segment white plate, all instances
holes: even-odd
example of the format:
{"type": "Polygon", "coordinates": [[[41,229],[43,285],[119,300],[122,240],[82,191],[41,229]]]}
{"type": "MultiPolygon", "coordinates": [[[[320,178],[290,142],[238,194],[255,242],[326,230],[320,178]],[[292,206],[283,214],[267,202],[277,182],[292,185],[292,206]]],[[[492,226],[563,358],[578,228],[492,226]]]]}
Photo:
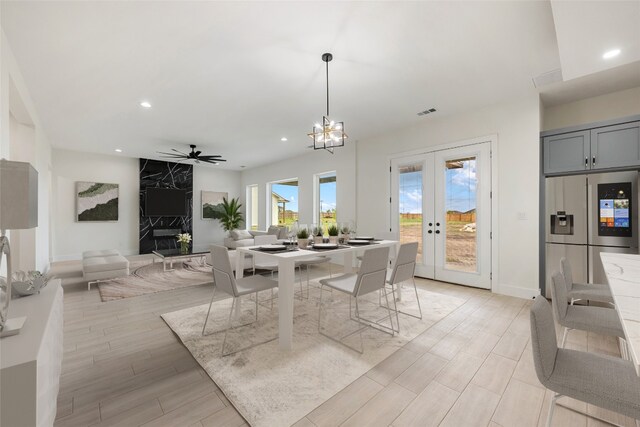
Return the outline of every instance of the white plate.
{"type": "Polygon", "coordinates": [[[354,240],[349,240],[348,239],[347,244],[352,245],[366,245],[371,244],[371,241],[369,240],[356,239],[354,240]]]}
{"type": "Polygon", "coordinates": [[[283,250],[287,249],[285,245],[271,244],[269,245],[260,246],[260,249],[262,250],[269,251],[274,251],[283,250]]]}
{"type": "Polygon", "coordinates": [[[334,249],[338,248],[338,244],[332,243],[317,243],[319,244],[314,244],[313,247],[319,249],[334,249]]]}

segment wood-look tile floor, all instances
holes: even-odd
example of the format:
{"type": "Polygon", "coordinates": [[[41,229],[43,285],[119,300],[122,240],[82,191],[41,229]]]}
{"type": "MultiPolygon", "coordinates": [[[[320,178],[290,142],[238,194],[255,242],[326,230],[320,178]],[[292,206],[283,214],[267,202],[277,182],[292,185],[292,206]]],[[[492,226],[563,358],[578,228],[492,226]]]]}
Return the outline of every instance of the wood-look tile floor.
{"type": "MultiPolygon", "coordinates": [[[[534,372],[529,332],[529,301],[493,294],[487,291],[419,279],[418,285],[427,290],[464,298],[464,304],[298,422],[296,426],[540,426],[545,424],[551,392],[541,386],[534,372]]],[[[97,289],[87,290],[79,275],[79,263],[61,263],[53,266],[52,274],[59,274],[65,285],[64,310],[64,353],[56,427],[79,426],[243,426],[247,424],[159,316],[163,313],[207,303],[212,295],[210,286],[202,285],[116,301],[102,303],[97,289]]],[[[573,330],[568,337],[569,348],[619,355],[615,341],[608,338],[573,330]]],[[[556,426],[597,426],[601,423],[559,406],[553,419],[556,426]]],[[[635,426],[634,421],[586,404],[566,399],[564,404],[606,418],[623,425],[635,426]]],[[[317,276],[327,274],[317,267],[312,273],[317,276]]]]}

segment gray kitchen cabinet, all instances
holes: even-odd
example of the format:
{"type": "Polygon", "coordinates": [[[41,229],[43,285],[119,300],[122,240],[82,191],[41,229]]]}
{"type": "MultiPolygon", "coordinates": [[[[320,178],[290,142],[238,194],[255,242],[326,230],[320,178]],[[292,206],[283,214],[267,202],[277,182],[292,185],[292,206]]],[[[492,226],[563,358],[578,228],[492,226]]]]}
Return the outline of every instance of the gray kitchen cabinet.
{"type": "Polygon", "coordinates": [[[640,166],[640,122],[631,122],[618,125],[602,127],[591,130],[590,149],[590,163],[591,169],[601,169],[640,166]]]}
{"type": "Polygon", "coordinates": [[[588,129],[583,131],[575,132],[549,136],[543,138],[544,170],[544,174],[549,174],[589,170],[591,165],[590,156],[590,142],[591,134],[588,129]]]}

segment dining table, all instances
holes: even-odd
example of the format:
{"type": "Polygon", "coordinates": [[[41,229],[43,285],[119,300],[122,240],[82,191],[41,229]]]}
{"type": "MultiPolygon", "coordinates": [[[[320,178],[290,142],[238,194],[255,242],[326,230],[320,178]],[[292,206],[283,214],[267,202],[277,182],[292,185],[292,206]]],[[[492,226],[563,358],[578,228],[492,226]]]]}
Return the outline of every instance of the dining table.
{"type": "Polygon", "coordinates": [[[244,255],[258,256],[262,259],[269,259],[276,262],[278,266],[278,311],[279,333],[279,348],[284,351],[292,350],[293,340],[294,296],[295,278],[295,263],[312,257],[323,256],[334,256],[339,255],[343,257],[343,270],[346,275],[354,272],[354,254],[375,248],[384,247],[389,247],[391,257],[397,254],[399,242],[392,240],[377,240],[364,245],[339,244],[336,249],[319,249],[312,247],[301,249],[294,245],[287,249],[273,252],[261,250],[261,246],[250,246],[237,248],[236,265],[235,271],[237,280],[242,278],[244,273],[244,255]]]}
{"type": "Polygon", "coordinates": [[[640,376],[640,255],[635,254],[609,253],[604,252],[600,254],[606,276],[613,298],[616,311],[620,319],[624,333],[628,352],[637,374],[640,376]]]}

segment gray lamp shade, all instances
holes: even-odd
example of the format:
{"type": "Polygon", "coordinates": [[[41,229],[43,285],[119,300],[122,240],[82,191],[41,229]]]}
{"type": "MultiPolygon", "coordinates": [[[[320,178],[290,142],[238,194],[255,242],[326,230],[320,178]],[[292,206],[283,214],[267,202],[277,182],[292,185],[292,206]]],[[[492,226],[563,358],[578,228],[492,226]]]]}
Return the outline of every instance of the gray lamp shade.
{"type": "Polygon", "coordinates": [[[38,223],[38,173],[29,163],[10,161],[3,159],[0,162],[0,230],[6,230],[25,229],[37,227],[38,223]]]}

